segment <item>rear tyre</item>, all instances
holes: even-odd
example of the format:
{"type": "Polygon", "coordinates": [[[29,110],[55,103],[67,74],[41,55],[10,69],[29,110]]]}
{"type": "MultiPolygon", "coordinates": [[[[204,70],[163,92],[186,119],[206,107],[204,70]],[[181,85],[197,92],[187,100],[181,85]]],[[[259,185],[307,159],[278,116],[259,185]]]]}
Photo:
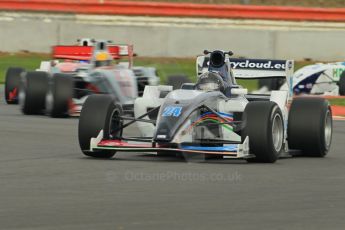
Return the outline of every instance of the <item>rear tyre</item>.
{"type": "Polygon", "coordinates": [[[21,75],[25,70],[23,68],[9,67],[6,73],[5,82],[5,99],[8,105],[9,104],[18,104],[18,95],[20,83],[21,75]]]}
{"type": "Polygon", "coordinates": [[[257,101],[255,102],[251,102],[247,105],[243,114],[244,127],[241,133],[243,142],[248,135],[249,139],[249,145],[250,153],[254,155],[256,158],[251,158],[246,161],[251,162],[274,163],[278,159],[283,147],[284,137],[284,129],[282,112],[276,103],[270,101],[270,102],[257,101]]]}
{"type": "Polygon", "coordinates": [[[80,116],[79,121],[78,133],[79,143],[81,149],[84,155],[97,158],[110,158],[115,155],[116,151],[111,151],[105,150],[90,152],[90,142],[91,138],[97,137],[100,131],[103,130],[103,139],[119,139],[122,135],[122,130],[116,130],[122,125],[121,121],[117,117],[122,116],[122,109],[120,105],[115,103],[115,99],[111,96],[107,95],[90,95],[87,99],[83,106],[80,116]]]}
{"type": "Polygon", "coordinates": [[[25,76],[23,76],[21,80],[21,84],[19,94],[19,100],[21,107],[22,112],[27,115],[34,114],[42,114],[45,108],[45,103],[48,86],[49,76],[48,72],[35,71],[33,72],[27,72],[25,76]]]}
{"type": "Polygon", "coordinates": [[[171,75],[173,76],[168,76],[167,81],[167,85],[172,85],[174,90],[176,89],[180,89],[184,83],[188,83],[192,82],[188,79],[188,77],[184,75],[171,75]]]}
{"type": "Polygon", "coordinates": [[[340,79],[338,83],[339,87],[339,95],[344,96],[345,96],[345,70],[341,75],[340,79]]]}
{"type": "Polygon", "coordinates": [[[301,150],[305,156],[323,157],[327,154],[331,146],[332,134],[332,112],[328,101],[322,98],[302,98],[304,97],[294,99],[291,105],[288,123],[288,140],[289,148],[292,149],[301,150]]]}
{"type": "Polygon", "coordinates": [[[52,79],[46,99],[46,112],[52,117],[68,117],[69,115],[69,105],[73,97],[73,80],[72,76],[65,74],[54,74],[52,79]]]}

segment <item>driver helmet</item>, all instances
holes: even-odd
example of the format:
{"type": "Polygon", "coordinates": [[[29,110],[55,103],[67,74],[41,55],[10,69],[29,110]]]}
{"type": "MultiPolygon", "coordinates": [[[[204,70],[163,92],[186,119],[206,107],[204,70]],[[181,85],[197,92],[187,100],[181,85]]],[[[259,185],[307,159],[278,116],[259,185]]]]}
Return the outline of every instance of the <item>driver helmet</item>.
{"type": "Polygon", "coordinates": [[[100,52],[96,54],[95,59],[95,66],[98,67],[106,66],[110,66],[111,64],[112,59],[111,59],[109,54],[106,52],[100,52]]]}
{"type": "Polygon", "coordinates": [[[201,74],[196,85],[196,89],[198,90],[207,91],[220,91],[224,93],[225,89],[225,87],[223,79],[218,72],[208,72],[201,74]]]}

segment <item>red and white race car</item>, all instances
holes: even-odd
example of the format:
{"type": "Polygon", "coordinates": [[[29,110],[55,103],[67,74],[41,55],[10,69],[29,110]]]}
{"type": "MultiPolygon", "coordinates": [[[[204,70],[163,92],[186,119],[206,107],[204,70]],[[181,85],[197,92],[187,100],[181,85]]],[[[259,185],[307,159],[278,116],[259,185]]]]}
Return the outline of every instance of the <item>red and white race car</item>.
{"type": "Polygon", "coordinates": [[[78,45],[68,46],[53,46],[53,57],[56,59],[63,59],[63,61],[56,60],[42,61],[39,69],[35,71],[26,71],[21,68],[9,68],[6,75],[5,88],[5,96],[8,104],[15,104],[19,102],[22,110],[24,114],[40,114],[44,113],[54,117],[62,117],[72,115],[78,115],[86,98],[91,94],[111,94],[117,97],[121,105],[131,111],[133,100],[140,95],[144,89],[145,85],[158,85],[159,79],[156,75],[156,69],[149,67],[138,67],[132,68],[133,45],[117,45],[104,40],[80,39],[78,45]],[[118,60],[123,56],[128,56],[128,62],[114,63],[114,60],[118,60]]]}

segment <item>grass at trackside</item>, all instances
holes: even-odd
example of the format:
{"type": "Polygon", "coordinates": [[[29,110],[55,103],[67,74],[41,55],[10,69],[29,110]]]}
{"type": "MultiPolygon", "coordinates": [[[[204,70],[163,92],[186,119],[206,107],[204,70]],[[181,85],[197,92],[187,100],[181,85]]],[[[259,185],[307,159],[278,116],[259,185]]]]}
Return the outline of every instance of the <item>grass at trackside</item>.
{"type": "MultiPolygon", "coordinates": [[[[159,75],[161,79],[161,83],[165,83],[168,76],[173,75],[185,75],[189,77],[192,82],[195,82],[196,78],[195,59],[191,58],[152,58],[136,57],[134,61],[136,66],[149,66],[156,67],[159,75]]],[[[0,53],[0,83],[3,83],[6,71],[8,67],[20,67],[24,68],[28,70],[33,70],[39,67],[40,62],[43,60],[49,60],[50,56],[46,54],[26,53],[10,54],[4,53],[0,53]]],[[[240,80],[238,83],[251,90],[257,89],[257,80],[240,80]]],[[[345,106],[345,99],[331,99],[330,102],[334,105],[340,105],[345,106]]],[[[304,61],[302,62],[295,62],[295,69],[298,69],[304,66],[313,63],[309,61],[304,61]]]]}
{"type": "Polygon", "coordinates": [[[340,98],[336,98],[334,99],[328,99],[331,104],[332,105],[345,106],[345,99],[340,98]]]}
{"type": "Polygon", "coordinates": [[[34,70],[39,67],[41,60],[48,59],[49,57],[50,56],[44,54],[26,53],[10,54],[4,53],[0,53],[0,84],[4,83],[5,74],[8,67],[20,67],[24,68],[28,70],[34,70]]]}
{"type": "Polygon", "coordinates": [[[192,82],[196,80],[196,73],[195,60],[190,58],[150,58],[138,57],[134,59],[134,65],[137,66],[151,66],[156,68],[161,79],[161,83],[165,83],[166,81],[168,76],[175,75],[185,75],[189,77],[192,82]]]}

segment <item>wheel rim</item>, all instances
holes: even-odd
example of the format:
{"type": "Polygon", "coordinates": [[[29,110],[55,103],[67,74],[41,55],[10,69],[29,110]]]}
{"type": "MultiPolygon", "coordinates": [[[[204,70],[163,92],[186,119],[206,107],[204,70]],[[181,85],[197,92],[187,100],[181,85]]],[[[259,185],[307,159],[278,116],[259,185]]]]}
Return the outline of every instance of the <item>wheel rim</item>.
{"type": "Polygon", "coordinates": [[[119,132],[121,135],[121,131],[117,129],[121,126],[121,122],[119,118],[120,112],[118,109],[115,109],[112,114],[111,119],[109,130],[109,135],[111,139],[119,138],[120,137],[119,132]]]}
{"type": "Polygon", "coordinates": [[[54,99],[53,95],[51,91],[49,91],[46,97],[45,105],[46,111],[49,115],[52,112],[53,104],[54,103],[54,99]]]}
{"type": "Polygon", "coordinates": [[[283,124],[282,120],[281,115],[277,113],[274,117],[273,119],[272,128],[272,137],[274,149],[279,153],[282,147],[283,141],[283,124]]]}
{"type": "Polygon", "coordinates": [[[21,87],[21,90],[20,88],[18,98],[20,106],[23,108],[25,104],[26,96],[25,90],[24,87],[21,87]]]}
{"type": "Polygon", "coordinates": [[[329,109],[328,109],[326,114],[325,121],[325,140],[326,148],[328,149],[331,143],[332,135],[332,119],[331,114],[329,109]]]}

